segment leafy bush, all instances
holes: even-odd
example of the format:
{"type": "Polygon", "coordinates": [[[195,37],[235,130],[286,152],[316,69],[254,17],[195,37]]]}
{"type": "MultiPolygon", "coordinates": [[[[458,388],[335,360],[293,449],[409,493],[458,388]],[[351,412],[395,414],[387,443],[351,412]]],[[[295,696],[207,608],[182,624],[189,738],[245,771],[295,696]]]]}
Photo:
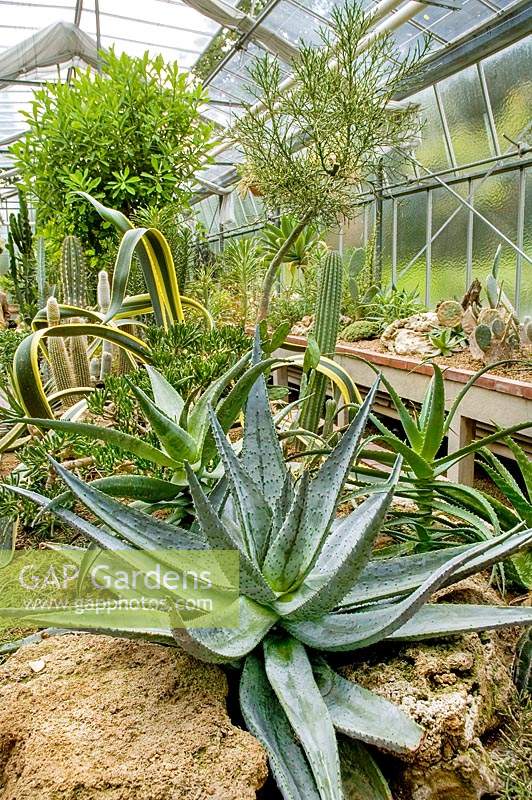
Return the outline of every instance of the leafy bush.
{"type": "Polygon", "coordinates": [[[102,73],[77,70],[70,83],[51,83],[36,91],[31,111],[24,113],[28,133],[10,148],[24,188],[35,195],[38,202],[38,221],[57,241],[74,232],[96,253],[105,252],[113,234],[92,208],[68,194],[72,191],[83,190],[127,215],[138,206],[174,204],[181,208],[186,203],[190,190],[187,184],[199,166],[211,134],[211,125],[198,115],[204,93],[175,62],[166,64],[160,56],[151,59],[147,53],[139,58],[116,54],[112,49],[102,54],[102,73]]]}

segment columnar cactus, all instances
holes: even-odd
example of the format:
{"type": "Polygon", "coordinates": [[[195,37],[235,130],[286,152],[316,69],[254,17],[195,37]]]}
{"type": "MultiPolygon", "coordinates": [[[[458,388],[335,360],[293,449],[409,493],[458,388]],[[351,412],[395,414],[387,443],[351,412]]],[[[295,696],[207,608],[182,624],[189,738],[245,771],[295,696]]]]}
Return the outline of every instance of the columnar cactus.
{"type": "Polygon", "coordinates": [[[64,304],[85,308],[87,304],[87,268],[80,241],[76,236],[66,236],[63,242],[61,250],[61,261],[60,266],[63,297],[64,304]]]}
{"type": "MultiPolygon", "coordinates": [[[[97,298],[99,309],[101,313],[106,313],[109,308],[111,299],[111,293],[109,277],[107,271],[101,270],[98,275],[97,294],[97,298]]],[[[101,382],[111,372],[113,359],[112,344],[109,342],[103,342],[100,364],[100,373],[99,378],[101,382]]]]}
{"type": "MultiPolygon", "coordinates": [[[[334,356],[339,326],[342,294],[343,266],[339,253],[334,252],[328,254],[320,264],[318,276],[318,289],[315,312],[314,335],[322,356],[334,356]]],[[[315,372],[310,378],[308,391],[311,396],[304,405],[301,416],[301,426],[308,430],[317,431],[325,398],[327,380],[325,376],[315,372]]]]}
{"type": "MultiPolygon", "coordinates": [[[[48,351],[51,373],[57,391],[60,391],[73,388],[77,385],[74,371],[64,338],[53,336],[48,337],[48,351]]],[[[48,326],[53,327],[60,324],[60,310],[56,298],[50,297],[47,302],[46,309],[48,326]]],[[[68,402],[64,402],[63,406],[68,406],[68,402]]]]}

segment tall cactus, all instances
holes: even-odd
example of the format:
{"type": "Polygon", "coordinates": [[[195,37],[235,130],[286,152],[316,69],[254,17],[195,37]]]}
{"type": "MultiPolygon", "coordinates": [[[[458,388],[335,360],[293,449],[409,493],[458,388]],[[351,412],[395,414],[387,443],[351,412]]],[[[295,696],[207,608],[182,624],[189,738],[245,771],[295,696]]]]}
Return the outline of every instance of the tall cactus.
{"type": "Polygon", "coordinates": [[[60,265],[63,300],[64,304],[85,308],[87,305],[87,269],[81,243],[76,236],[66,236],[63,242],[61,250],[61,261],[60,265]]]}
{"type": "MultiPolygon", "coordinates": [[[[328,254],[321,262],[318,273],[318,289],[316,301],[314,329],[314,336],[322,356],[334,356],[339,326],[342,294],[343,272],[343,265],[341,257],[336,251],[328,254]]],[[[300,418],[301,427],[316,432],[318,428],[324,404],[327,384],[327,377],[315,371],[311,376],[308,385],[308,392],[311,396],[304,405],[300,418]]]]}
{"type": "MultiPolygon", "coordinates": [[[[60,337],[50,336],[47,343],[50,366],[52,377],[57,391],[60,391],[73,388],[77,385],[74,371],[65,340],[60,337]]],[[[53,327],[60,324],[60,310],[56,298],[50,297],[47,302],[46,309],[48,326],[53,327]]],[[[63,407],[67,407],[70,403],[66,401],[62,403],[63,407]]]]}
{"type": "Polygon", "coordinates": [[[36,279],[35,271],[36,267],[35,256],[33,249],[33,236],[29,216],[28,207],[24,193],[19,188],[18,193],[19,213],[12,213],[9,218],[9,229],[7,243],[7,250],[9,254],[9,264],[15,299],[19,307],[20,316],[28,320],[35,314],[37,302],[36,279]]]}
{"type": "Polygon", "coordinates": [[[43,236],[37,236],[35,239],[35,246],[34,248],[36,264],[36,275],[38,295],[38,304],[40,309],[44,308],[46,304],[46,299],[49,294],[46,276],[46,261],[45,240],[43,236]]]}
{"type": "MultiPolygon", "coordinates": [[[[106,313],[109,308],[111,299],[111,292],[108,272],[102,269],[98,274],[97,295],[98,306],[101,313],[106,313]]],[[[105,341],[102,344],[102,349],[100,365],[100,380],[103,380],[111,372],[113,356],[112,343],[105,341]]]]}

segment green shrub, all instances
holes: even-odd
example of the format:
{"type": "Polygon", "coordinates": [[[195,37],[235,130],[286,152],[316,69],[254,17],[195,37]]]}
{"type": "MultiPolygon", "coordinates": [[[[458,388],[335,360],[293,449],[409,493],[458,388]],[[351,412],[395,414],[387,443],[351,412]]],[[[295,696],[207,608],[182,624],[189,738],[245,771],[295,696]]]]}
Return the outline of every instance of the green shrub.
{"type": "Polygon", "coordinates": [[[151,59],[147,52],[139,58],[116,54],[112,49],[102,54],[101,72],[77,70],[70,83],[50,83],[35,92],[31,111],[23,112],[28,133],[10,148],[24,188],[36,196],[38,203],[38,222],[58,242],[67,234],[74,233],[96,254],[107,253],[110,240],[114,242],[115,233],[100,218],[94,209],[69,193],[78,190],[87,191],[108,206],[118,209],[128,216],[138,206],[174,204],[183,207],[190,194],[189,182],[201,163],[212,131],[211,125],[200,116],[199,109],[204,99],[203,92],[176,63],[165,63],[161,56],[151,59]]]}

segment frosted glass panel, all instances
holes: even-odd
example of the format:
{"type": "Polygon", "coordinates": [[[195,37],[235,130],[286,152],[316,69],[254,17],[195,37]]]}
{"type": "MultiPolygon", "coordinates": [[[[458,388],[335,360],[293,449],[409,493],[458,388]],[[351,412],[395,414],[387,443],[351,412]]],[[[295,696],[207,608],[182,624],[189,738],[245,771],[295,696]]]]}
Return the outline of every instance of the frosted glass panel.
{"type": "Polygon", "coordinates": [[[431,87],[413,96],[412,101],[421,105],[420,113],[423,126],[421,133],[421,141],[416,150],[416,157],[423,165],[433,170],[446,168],[451,166],[447,156],[440,117],[433,88],[431,87]]]}
{"type": "MultiPolygon", "coordinates": [[[[474,191],[474,206],[479,211],[515,243],[517,238],[518,171],[489,177],[482,185],[477,181],[474,191]]],[[[499,236],[481,220],[475,216],[473,231],[473,274],[483,282],[491,269],[498,245],[502,242],[501,260],[499,270],[499,278],[506,293],[513,301],[515,293],[516,252],[502,241],[499,236]]]]}
{"type": "Polygon", "coordinates": [[[506,50],[492,56],[484,61],[484,67],[489,94],[502,151],[511,146],[509,142],[503,138],[503,133],[513,139],[523,138],[524,128],[529,127],[529,133],[525,139],[530,143],[532,139],[530,135],[530,112],[532,105],[532,37],[527,37],[506,50]]]}
{"type": "MultiPolygon", "coordinates": [[[[455,211],[461,208],[452,220],[432,243],[431,274],[431,305],[435,305],[440,301],[446,299],[461,299],[466,288],[466,252],[468,212],[444,187],[433,189],[432,196],[433,200],[432,217],[432,236],[436,233],[455,211]]],[[[465,198],[467,194],[467,185],[453,185],[453,189],[465,198]]]]}
{"type": "Polygon", "coordinates": [[[487,111],[482,94],[478,72],[476,67],[470,67],[443,81],[438,86],[450,133],[454,153],[458,164],[466,164],[495,154],[488,132],[487,111]]]}
{"type": "Polygon", "coordinates": [[[402,271],[416,254],[424,245],[426,241],[426,214],[427,192],[419,192],[413,195],[397,198],[397,226],[398,230],[397,253],[397,266],[398,284],[399,288],[417,289],[423,299],[424,294],[426,275],[426,263],[425,254],[418,258],[405,275],[401,275],[402,271]]]}
{"type": "MultiPolygon", "coordinates": [[[[532,257],[532,167],[526,171],[525,215],[523,251],[532,257]]],[[[521,290],[520,297],[520,316],[532,315],[532,265],[523,259],[522,264],[521,290]]]]}

